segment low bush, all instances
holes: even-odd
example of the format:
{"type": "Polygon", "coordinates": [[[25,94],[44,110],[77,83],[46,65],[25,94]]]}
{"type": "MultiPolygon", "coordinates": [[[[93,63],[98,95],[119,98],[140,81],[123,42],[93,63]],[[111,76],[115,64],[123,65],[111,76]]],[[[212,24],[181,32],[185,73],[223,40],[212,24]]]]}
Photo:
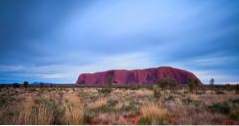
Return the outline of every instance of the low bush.
{"type": "Polygon", "coordinates": [[[6,106],[13,101],[15,101],[16,100],[14,96],[4,96],[0,97],[0,108],[6,106]]]}
{"type": "Polygon", "coordinates": [[[112,92],[112,88],[108,87],[104,88],[97,89],[99,93],[103,95],[107,95],[111,93],[112,92]]]}
{"type": "Polygon", "coordinates": [[[159,98],[160,98],[161,94],[160,93],[160,89],[158,85],[154,85],[153,88],[154,97],[159,98]]]}
{"type": "Polygon", "coordinates": [[[238,120],[239,118],[239,99],[234,99],[236,100],[231,100],[221,103],[216,103],[210,106],[209,105],[209,109],[213,111],[214,112],[216,112],[224,114],[228,116],[232,119],[238,120]]]}
{"type": "Polygon", "coordinates": [[[165,89],[170,89],[174,90],[178,84],[176,80],[168,77],[164,78],[162,78],[157,84],[160,88],[165,89]]]}
{"type": "Polygon", "coordinates": [[[215,103],[217,104],[214,104],[210,106],[209,105],[209,109],[213,110],[212,111],[221,113],[225,114],[229,114],[230,110],[230,106],[229,108],[228,104],[222,103],[224,104],[220,103],[215,103]]]}
{"type": "Polygon", "coordinates": [[[88,105],[88,108],[95,110],[99,110],[106,106],[107,104],[108,99],[104,97],[102,98],[97,99],[95,102],[94,102],[88,105]]]}
{"type": "Polygon", "coordinates": [[[239,109],[235,109],[237,110],[231,112],[230,114],[230,118],[234,119],[235,120],[239,121],[239,109]]]}
{"type": "Polygon", "coordinates": [[[189,98],[185,98],[187,99],[183,99],[182,102],[186,105],[190,105],[190,104],[195,106],[199,106],[201,103],[201,102],[197,100],[193,100],[189,98]]]}
{"type": "Polygon", "coordinates": [[[235,93],[238,94],[239,94],[239,84],[237,84],[236,87],[235,93]]]}
{"type": "Polygon", "coordinates": [[[224,91],[218,90],[217,89],[216,94],[220,94],[218,95],[222,94],[225,94],[224,91]]]}
{"type": "Polygon", "coordinates": [[[192,93],[196,91],[196,93],[199,86],[199,84],[198,80],[190,79],[188,81],[188,87],[190,92],[192,93]]]}

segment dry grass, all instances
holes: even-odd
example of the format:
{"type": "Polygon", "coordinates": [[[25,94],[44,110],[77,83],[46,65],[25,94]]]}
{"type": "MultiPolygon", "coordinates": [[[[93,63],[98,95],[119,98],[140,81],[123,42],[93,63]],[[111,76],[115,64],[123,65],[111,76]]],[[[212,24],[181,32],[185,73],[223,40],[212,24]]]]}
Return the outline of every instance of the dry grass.
{"type": "Polygon", "coordinates": [[[142,97],[149,96],[153,96],[154,92],[152,90],[146,89],[139,89],[135,91],[134,90],[134,95],[135,93],[136,97],[142,97]]]}
{"type": "Polygon", "coordinates": [[[159,105],[154,103],[150,103],[143,105],[140,109],[141,115],[142,113],[142,117],[140,123],[145,124],[162,124],[166,123],[168,118],[168,114],[167,109],[166,109],[159,105]]]}
{"type": "Polygon", "coordinates": [[[104,97],[98,99],[94,102],[89,104],[88,108],[93,109],[98,109],[104,107],[107,103],[108,99],[104,97]]]}
{"type": "Polygon", "coordinates": [[[26,124],[39,125],[43,125],[52,124],[53,118],[53,111],[48,109],[45,105],[40,105],[36,107],[29,110],[25,110],[20,112],[20,114],[18,118],[17,124],[26,124]]]}
{"type": "Polygon", "coordinates": [[[229,102],[230,110],[234,110],[228,114],[211,111],[209,107],[214,104],[226,102],[232,99],[239,99],[239,95],[232,91],[222,91],[225,92],[220,94],[214,93],[218,90],[205,90],[204,93],[192,94],[186,91],[188,89],[182,89],[174,91],[160,89],[160,97],[154,97],[154,93],[152,89],[143,88],[135,89],[125,89],[121,88],[113,89],[111,93],[102,95],[97,88],[74,88],[76,89],[66,88],[2,88],[0,91],[0,124],[77,124],[239,124],[238,119],[238,111],[233,111],[238,109],[238,103],[235,103],[229,102]]]}
{"type": "Polygon", "coordinates": [[[64,119],[66,123],[67,124],[74,125],[79,124],[83,124],[84,120],[84,107],[83,103],[79,97],[73,94],[74,95],[70,94],[72,95],[67,95],[65,96],[65,100],[69,102],[66,102],[64,106],[65,106],[65,110],[64,119]]]}
{"type": "Polygon", "coordinates": [[[64,116],[64,121],[65,119],[66,124],[72,125],[83,124],[84,120],[84,112],[83,108],[77,108],[73,106],[69,105],[66,107],[66,108],[64,116]]]}

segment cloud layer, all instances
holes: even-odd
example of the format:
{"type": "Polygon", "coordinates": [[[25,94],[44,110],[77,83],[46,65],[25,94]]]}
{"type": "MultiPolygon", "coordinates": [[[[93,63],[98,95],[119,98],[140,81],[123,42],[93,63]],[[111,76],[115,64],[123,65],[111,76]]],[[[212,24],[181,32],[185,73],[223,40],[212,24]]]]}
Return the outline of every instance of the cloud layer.
{"type": "Polygon", "coordinates": [[[166,1],[156,0],[144,0],[140,1],[136,0],[126,0],[116,1],[110,0],[102,1],[64,0],[60,2],[56,0],[49,1],[47,0],[1,0],[0,6],[0,82],[17,82],[27,80],[32,81],[40,81],[64,83],[74,83],[81,72],[92,72],[110,69],[130,69],[163,66],[173,66],[189,70],[197,74],[202,81],[207,83],[210,78],[215,78],[216,83],[239,82],[239,50],[239,16],[238,1],[230,1],[222,0],[214,1],[170,0],[166,1]]]}

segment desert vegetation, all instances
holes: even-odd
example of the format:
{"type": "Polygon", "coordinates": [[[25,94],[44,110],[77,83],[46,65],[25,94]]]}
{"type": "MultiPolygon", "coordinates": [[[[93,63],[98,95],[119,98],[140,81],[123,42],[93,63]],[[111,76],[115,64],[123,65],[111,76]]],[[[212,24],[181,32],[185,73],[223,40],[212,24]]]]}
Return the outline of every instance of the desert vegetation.
{"type": "Polygon", "coordinates": [[[195,82],[190,82],[189,87],[182,87],[172,88],[165,86],[160,86],[160,84],[164,84],[173,83],[172,86],[175,86],[173,80],[165,80],[152,87],[118,88],[110,86],[106,88],[86,87],[71,88],[49,87],[31,87],[26,83],[22,86],[8,86],[0,88],[0,124],[239,124],[239,103],[238,86],[217,88],[215,85],[212,89],[210,86],[202,88],[197,87],[195,82]]]}

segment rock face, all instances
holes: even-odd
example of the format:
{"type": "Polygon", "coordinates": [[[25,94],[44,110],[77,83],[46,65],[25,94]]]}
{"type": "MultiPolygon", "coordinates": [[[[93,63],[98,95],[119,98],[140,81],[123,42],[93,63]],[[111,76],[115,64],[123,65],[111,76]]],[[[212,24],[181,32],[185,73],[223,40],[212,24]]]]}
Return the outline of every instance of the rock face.
{"type": "Polygon", "coordinates": [[[190,79],[195,80],[196,80],[201,83],[199,79],[192,73],[185,70],[169,67],[159,67],[157,68],[142,69],[130,70],[111,70],[102,72],[92,73],[85,73],[80,75],[76,83],[78,85],[89,85],[100,86],[109,85],[107,84],[111,83],[114,85],[147,85],[154,84],[158,82],[162,79],[167,78],[173,79],[179,84],[185,85],[190,79]]]}

